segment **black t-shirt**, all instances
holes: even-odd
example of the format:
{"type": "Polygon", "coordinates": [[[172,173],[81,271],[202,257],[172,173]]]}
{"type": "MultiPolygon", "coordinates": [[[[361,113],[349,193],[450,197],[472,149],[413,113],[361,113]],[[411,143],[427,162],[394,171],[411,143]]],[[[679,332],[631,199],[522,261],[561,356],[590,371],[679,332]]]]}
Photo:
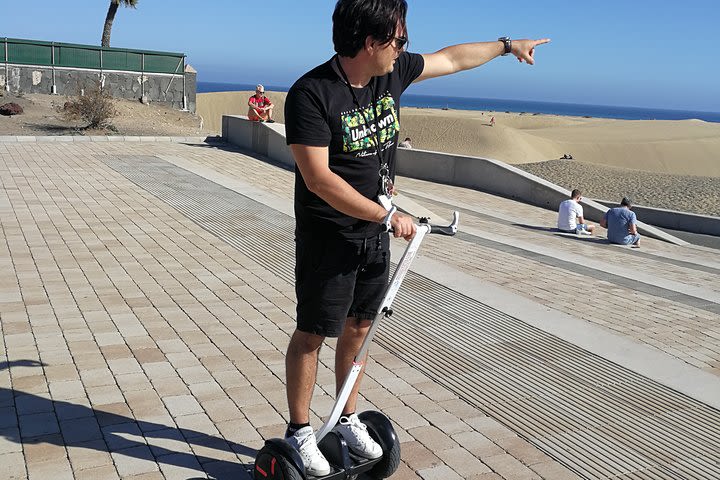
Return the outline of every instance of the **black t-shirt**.
{"type": "MultiPolygon", "coordinates": [[[[374,127],[375,121],[371,105],[376,102],[376,116],[383,161],[388,163],[392,180],[395,173],[395,155],[400,127],[399,123],[400,95],[423,72],[424,60],[421,55],[402,52],[395,62],[393,72],[372,79],[367,87],[353,89],[365,116],[355,103],[349,87],[332,67],[334,58],[305,74],[291,87],[286,98],[285,111],[287,143],[329,148],[329,168],[367,198],[375,200],[380,192],[379,160],[375,143],[377,138],[370,127],[374,127]],[[366,125],[366,117],[370,124],[366,125]]],[[[380,232],[380,226],[348,216],[336,210],[308,189],[296,165],[295,170],[295,210],[297,230],[301,232],[338,233],[347,238],[368,238],[380,232]]]]}

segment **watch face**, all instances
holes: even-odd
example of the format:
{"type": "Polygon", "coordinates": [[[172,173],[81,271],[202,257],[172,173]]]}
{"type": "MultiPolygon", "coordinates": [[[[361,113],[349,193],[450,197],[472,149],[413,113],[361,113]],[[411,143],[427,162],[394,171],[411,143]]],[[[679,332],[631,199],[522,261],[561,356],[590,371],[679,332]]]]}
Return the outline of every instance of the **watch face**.
{"type": "Polygon", "coordinates": [[[510,53],[511,49],[511,42],[509,37],[501,37],[497,40],[504,43],[504,54],[506,54],[510,53]]]}

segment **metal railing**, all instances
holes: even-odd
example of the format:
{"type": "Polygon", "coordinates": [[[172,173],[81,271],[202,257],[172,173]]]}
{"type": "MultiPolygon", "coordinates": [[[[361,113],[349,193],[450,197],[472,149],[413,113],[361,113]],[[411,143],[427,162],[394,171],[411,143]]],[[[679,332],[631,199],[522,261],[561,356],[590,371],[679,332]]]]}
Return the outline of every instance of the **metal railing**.
{"type": "Polygon", "coordinates": [[[184,72],[185,55],[181,53],[116,48],[21,39],[2,38],[3,47],[0,53],[0,61],[8,64],[93,69],[153,73],[180,74],[184,72]]]}
{"type": "Polygon", "coordinates": [[[9,88],[9,65],[48,67],[52,70],[52,90],[56,94],[55,68],[70,69],[85,69],[103,71],[135,72],[143,74],[166,74],[183,76],[183,98],[185,94],[184,70],[186,54],[179,53],[107,47],[11,38],[4,37],[0,39],[3,45],[0,49],[0,60],[5,66],[6,89],[9,88]]]}

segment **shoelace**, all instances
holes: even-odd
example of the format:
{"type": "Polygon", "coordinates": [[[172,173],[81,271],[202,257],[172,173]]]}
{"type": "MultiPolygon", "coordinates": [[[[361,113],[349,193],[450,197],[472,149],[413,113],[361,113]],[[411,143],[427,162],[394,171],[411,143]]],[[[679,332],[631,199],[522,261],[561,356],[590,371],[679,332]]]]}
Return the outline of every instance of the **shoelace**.
{"type": "Polygon", "coordinates": [[[350,425],[353,427],[358,428],[359,428],[363,431],[367,431],[367,426],[363,423],[358,420],[354,421],[351,421],[350,425]]]}
{"type": "MultiPolygon", "coordinates": [[[[352,429],[360,429],[365,435],[367,431],[367,426],[363,423],[356,417],[351,418],[353,419],[348,419],[346,426],[350,427],[352,431],[352,429]]],[[[358,436],[358,433],[355,433],[356,439],[360,441],[364,444],[368,444],[369,436],[366,438],[364,434],[362,437],[358,436]]]]}
{"type": "Polygon", "coordinates": [[[302,439],[299,443],[300,451],[305,453],[308,458],[318,455],[322,454],[316,442],[312,441],[312,437],[315,436],[311,434],[302,439]],[[311,452],[305,450],[306,444],[310,441],[312,445],[311,452]]]}

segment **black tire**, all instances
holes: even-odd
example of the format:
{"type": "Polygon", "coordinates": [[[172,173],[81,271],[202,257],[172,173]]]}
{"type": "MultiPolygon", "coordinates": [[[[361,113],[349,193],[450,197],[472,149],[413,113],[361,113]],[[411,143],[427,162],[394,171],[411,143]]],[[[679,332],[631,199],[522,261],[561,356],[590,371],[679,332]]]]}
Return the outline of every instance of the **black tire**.
{"type": "Polygon", "coordinates": [[[254,466],[253,473],[255,480],[304,480],[302,474],[297,469],[294,463],[284,456],[267,447],[263,447],[257,455],[254,466]]]}
{"type": "Polygon", "coordinates": [[[365,411],[357,415],[361,421],[368,427],[368,431],[373,439],[381,446],[383,453],[381,460],[368,471],[368,475],[374,478],[379,479],[388,478],[397,471],[401,461],[401,450],[400,441],[388,417],[380,412],[374,411],[365,411]]]}
{"type": "Polygon", "coordinates": [[[372,478],[381,479],[389,478],[399,467],[401,460],[401,450],[399,441],[395,441],[389,450],[383,449],[383,457],[368,473],[372,478]]]}

